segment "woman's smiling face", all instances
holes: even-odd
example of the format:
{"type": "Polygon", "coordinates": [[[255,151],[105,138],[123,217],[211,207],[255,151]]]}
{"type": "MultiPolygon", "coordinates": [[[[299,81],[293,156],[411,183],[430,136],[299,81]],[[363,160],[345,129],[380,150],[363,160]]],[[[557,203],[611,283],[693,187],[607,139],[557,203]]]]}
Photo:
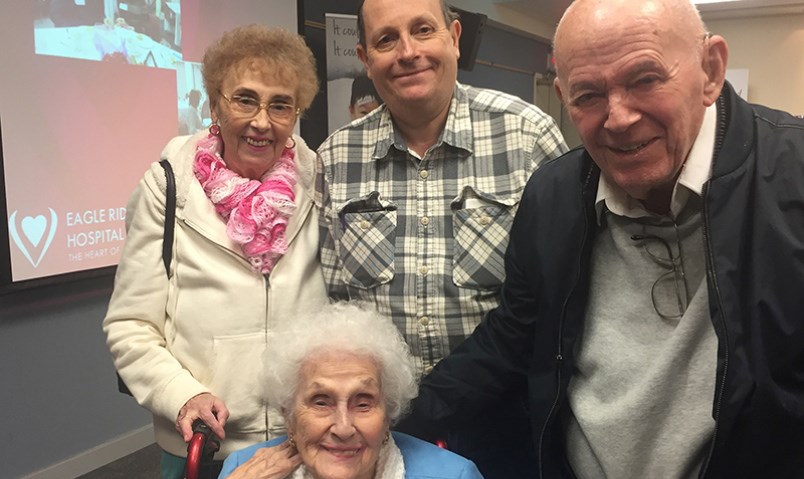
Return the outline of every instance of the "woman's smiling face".
{"type": "Polygon", "coordinates": [[[212,113],[213,121],[218,121],[224,146],[223,159],[229,169],[246,178],[259,179],[269,170],[280,156],[292,134],[296,119],[295,114],[289,122],[277,122],[270,118],[267,109],[261,108],[253,115],[244,115],[233,109],[230,103],[233,97],[248,98],[264,105],[279,102],[291,105],[296,104],[296,92],[292,86],[294,82],[280,81],[280,75],[273,74],[265,61],[253,59],[243,61],[235,65],[223,80],[217,104],[212,113]]]}
{"type": "Polygon", "coordinates": [[[294,403],[295,408],[288,428],[294,439],[303,463],[316,479],[373,479],[381,448],[388,430],[386,410],[381,391],[380,376],[376,363],[369,357],[348,353],[326,353],[309,358],[301,367],[299,389],[294,403]]]}

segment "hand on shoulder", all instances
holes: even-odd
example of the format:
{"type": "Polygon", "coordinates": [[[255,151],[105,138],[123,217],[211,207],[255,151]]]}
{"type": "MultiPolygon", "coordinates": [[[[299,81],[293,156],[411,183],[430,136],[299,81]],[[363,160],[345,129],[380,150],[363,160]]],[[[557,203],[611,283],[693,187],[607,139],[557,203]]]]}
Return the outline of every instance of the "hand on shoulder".
{"type": "Polygon", "coordinates": [[[272,447],[266,447],[258,449],[250,459],[238,467],[229,475],[225,476],[228,479],[247,479],[252,478],[275,479],[282,479],[287,477],[301,464],[301,460],[296,448],[291,446],[289,442],[286,441],[279,445],[272,447]]]}

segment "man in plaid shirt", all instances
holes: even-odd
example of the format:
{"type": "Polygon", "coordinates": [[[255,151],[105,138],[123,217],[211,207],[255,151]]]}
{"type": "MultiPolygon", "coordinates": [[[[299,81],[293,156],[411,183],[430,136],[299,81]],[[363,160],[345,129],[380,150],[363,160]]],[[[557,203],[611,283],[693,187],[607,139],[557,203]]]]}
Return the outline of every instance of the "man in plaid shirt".
{"type": "MultiPolygon", "coordinates": [[[[566,152],[565,142],[551,117],[521,99],[495,91],[457,84],[458,41],[462,27],[443,0],[365,0],[357,17],[361,40],[356,50],[385,105],[335,132],[318,148],[321,159],[316,200],[321,212],[321,259],[330,295],[334,298],[367,301],[392,318],[408,342],[421,374],[425,374],[470,334],[486,313],[498,305],[504,274],[503,261],[508,235],[523,189],[533,170],[543,161],[566,152]]],[[[519,392],[512,390],[512,402],[447,437],[450,449],[474,460],[486,477],[524,477],[528,476],[530,433],[519,392]]]]}

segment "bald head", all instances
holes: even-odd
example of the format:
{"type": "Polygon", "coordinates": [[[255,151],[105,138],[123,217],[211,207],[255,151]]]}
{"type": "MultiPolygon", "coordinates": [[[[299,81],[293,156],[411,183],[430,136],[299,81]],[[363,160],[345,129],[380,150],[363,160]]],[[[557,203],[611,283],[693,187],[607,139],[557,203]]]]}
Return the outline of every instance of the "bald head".
{"type": "Polygon", "coordinates": [[[648,24],[654,28],[657,35],[665,37],[668,41],[684,43],[689,49],[690,54],[700,54],[700,39],[707,31],[698,11],[692,3],[688,0],[575,0],[565,12],[557,27],[554,39],[554,53],[558,75],[562,76],[562,59],[572,54],[574,47],[581,45],[585,48],[592,47],[592,42],[602,36],[623,34],[631,30],[634,26],[648,24]]]}
{"type": "Polygon", "coordinates": [[[715,102],[723,85],[728,51],[723,37],[707,35],[696,9],[686,0],[576,0],[566,12],[557,29],[554,44],[557,74],[554,84],[557,93],[564,103],[586,149],[605,177],[635,199],[641,200],[650,211],[661,214],[667,211],[675,182],[701,127],[706,109],[715,102]]]}

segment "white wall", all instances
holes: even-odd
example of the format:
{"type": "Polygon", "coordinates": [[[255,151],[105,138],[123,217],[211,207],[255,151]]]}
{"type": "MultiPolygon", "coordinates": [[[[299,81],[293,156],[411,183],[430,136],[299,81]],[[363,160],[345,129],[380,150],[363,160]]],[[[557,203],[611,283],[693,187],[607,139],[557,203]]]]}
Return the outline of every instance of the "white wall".
{"type": "Polygon", "coordinates": [[[725,37],[729,46],[729,68],[743,68],[749,70],[749,101],[784,110],[797,115],[804,115],[804,14],[796,15],[770,16],[745,19],[735,19],[713,20],[706,22],[709,30],[725,37]]]}

